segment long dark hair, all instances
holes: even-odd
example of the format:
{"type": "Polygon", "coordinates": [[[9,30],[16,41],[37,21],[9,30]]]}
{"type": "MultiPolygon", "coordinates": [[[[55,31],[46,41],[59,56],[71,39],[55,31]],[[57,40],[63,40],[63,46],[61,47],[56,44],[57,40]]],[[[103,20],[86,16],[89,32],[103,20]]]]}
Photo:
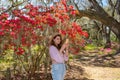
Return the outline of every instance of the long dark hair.
{"type": "Polygon", "coordinates": [[[50,46],[52,45],[55,46],[59,51],[62,45],[62,36],[59,34],[57,34],[53,36],[50,42],[50,46]],[[59,36],[61,40],[60,45],[59,43],[57,47],[55,44],[54,39],[59,36]]]}

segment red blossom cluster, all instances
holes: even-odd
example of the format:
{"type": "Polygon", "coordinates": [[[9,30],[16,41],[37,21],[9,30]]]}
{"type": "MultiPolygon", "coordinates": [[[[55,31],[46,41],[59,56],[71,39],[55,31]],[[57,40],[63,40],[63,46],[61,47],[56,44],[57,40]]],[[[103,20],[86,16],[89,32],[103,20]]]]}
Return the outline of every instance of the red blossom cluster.
{"type": "Polygon", "coordinates": [[[47,24],[51,27],[55,25],[56,25],[57,21],[53,18],[52,17],[48,17],[47,19],[46,17],[47,24]]]}
{"type": "Polygon", "coordinates": [[[23,48],[19,47],[18,49],[15,49],[17,55],[21,55],[25,53],[23,52],[25,52],[23,48]]]}
{"type": "MultiPolygon", "coordinates": [[[[76,15],[76,11],[72,5],[68,6],[67,7],[66,1],[68,0],[61,0],[61,3],[59,4],[55,7],[51,7],[51,11],[41,12],[38,11],[39,7],[34,7],[33,5],[29,4],[25,6],[26,11],[18,10],[11,11],[14,12],[11,14],[15,17],[9,20],[8,19],[8,18],[10,15],[6,13],[4,13],[1,15],[0,16],[0,42],[4,39],[6,39],[7,43],[6,44],[16,47],[21,46],[21,47],[17,48],[16,53],[16,54],[20,55],[24,54],[25,50],[22,47],[29,47],[29,46],[37,44],[40,41],[42,41],[41,37],[40,32],[44,32],[45,31],[47,27],[52,28],[53,28],[54,25],[57,31],[64,35],[68,35],[68,36],[71,40],[72,41],[76,40],[76,36],[79,34],[82,37],[88,37],[88,35],[86,31],[82,31],[81,26],[74,22],[71,22],[69,14],[70,15],[71,13],[74,17],[76,15]],[[57,27],[58,25],[62,25],[61,26],[57,27]],[[63,7],[60,6],[63,5],[63,7]]],[[[79,51],[77,47],[76,49],[78,51],[79,51]]],[[[45,37],[44,34],[43,36],[45,37]]],[[[79,43],[81,43],[80,41],[79,43]]]]}

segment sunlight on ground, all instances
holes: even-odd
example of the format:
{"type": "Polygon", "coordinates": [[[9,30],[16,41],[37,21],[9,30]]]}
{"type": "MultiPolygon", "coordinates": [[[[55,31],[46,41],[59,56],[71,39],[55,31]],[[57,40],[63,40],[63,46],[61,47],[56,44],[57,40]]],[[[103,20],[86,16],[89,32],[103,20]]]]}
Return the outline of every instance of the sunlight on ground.
{"type": "Polygon", "coordinates": [[[120,68],[116,68],[102,67],[93,67],[95,66],[92,67],[88,66],[87,68],[86,66],[84,67],[87,74],[88,74],[91,79],[98,80],[120,80],[120,68]]]}

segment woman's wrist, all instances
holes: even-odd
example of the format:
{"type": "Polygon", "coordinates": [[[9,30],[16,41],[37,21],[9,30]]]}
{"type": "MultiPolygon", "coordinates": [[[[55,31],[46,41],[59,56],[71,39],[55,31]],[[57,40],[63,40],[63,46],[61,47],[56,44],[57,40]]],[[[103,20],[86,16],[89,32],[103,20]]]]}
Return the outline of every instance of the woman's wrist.
{"type": "Polygon", "coordinates": [[[64,55],[68,57],[68,52],[67,54],[64,55]]]}

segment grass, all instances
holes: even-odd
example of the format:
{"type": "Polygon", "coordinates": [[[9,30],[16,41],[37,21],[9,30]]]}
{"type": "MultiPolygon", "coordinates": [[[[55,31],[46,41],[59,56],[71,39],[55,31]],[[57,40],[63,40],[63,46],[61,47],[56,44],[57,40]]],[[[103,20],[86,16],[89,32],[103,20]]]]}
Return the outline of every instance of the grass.
{"type": "Polygon", "coordinates": [[[86,50],[94,50],[98,47],[92,44],[88,44],[83,48],[86,50]]]}

